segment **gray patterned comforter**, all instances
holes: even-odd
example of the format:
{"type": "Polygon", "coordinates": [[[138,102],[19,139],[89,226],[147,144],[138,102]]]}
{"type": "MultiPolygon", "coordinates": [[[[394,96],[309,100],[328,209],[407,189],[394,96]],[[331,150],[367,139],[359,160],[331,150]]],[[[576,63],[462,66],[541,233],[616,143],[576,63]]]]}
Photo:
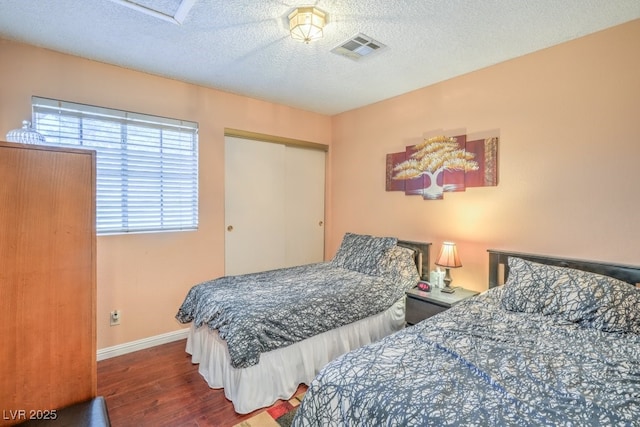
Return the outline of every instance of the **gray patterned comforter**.
{"type": "Polygon", "coordinates": [[[621,426],[640,426],[640,335],[633,333],[615,333],[584,327],[556,316],[508,311],[501,307],[502,288],[496,288],[462,303],[425,321],[340,357],[325,367],[311,384],[294,420],[293,426],[621,426]]]}
{"type": "Polygon", "coordinates": [[[383,311],[404,296],[405,291],[414,286],[418,279],[417,271],[410,254],[400,254],[403,260],[399,264],[392,255],[386,257],[389,268],[374,275],[336,266],[333,261],[239,276],[224,277],[194,286],[188,293],[176,316],[179,321],[185,323],[193,321],[196,327],[204,325],[218,330],[219,336],[227,342],[232,366],[236,368],[242,368],[258,364],[260,353],[283,347],[334,328],[356,321],[383,311]]]}

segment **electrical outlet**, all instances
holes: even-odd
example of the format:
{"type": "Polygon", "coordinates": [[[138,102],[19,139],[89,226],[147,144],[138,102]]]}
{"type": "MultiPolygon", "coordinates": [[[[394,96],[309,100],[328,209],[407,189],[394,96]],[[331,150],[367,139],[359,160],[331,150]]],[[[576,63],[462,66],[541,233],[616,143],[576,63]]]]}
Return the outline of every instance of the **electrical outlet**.
{"type": "Polygon", "coordinates": [[[110,312],[110,326],[115,326],[120,324],[121,314],[120,310],[115,310],[110,312]]]}

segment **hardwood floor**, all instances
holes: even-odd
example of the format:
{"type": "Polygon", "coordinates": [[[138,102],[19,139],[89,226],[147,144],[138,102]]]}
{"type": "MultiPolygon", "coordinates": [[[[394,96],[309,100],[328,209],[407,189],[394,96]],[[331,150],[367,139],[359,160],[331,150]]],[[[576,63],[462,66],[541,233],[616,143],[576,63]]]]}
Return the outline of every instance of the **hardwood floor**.
{"type": "MultiPolygon", "coordinates": [[[[226,399],[222,389],[216,390],[209,388],[205,380],[198,372],[198,365],[191,364],[191,358],[185,351],[186,339],[174,342],[98,362],[98,395],[105,396],[111,421],[113,427],[142,426],[203,426],[230,427],[256,414],[262,410],[246,415],[236,414],[231,402],[226,399]]],[[[297,392],[305,390],[307,386],[301,385],[297,392]]]]}

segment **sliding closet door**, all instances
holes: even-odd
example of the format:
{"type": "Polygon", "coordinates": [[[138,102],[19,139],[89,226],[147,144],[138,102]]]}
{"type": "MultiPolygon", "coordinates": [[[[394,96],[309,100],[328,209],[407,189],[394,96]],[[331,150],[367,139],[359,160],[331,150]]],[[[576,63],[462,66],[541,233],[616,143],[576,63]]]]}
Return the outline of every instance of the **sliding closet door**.
{"type": "Polygon", "coordinates": [[[285,193],[281,190],[285,185],[285,175],[282,169],[285,157],[285,145],[267,143],[226,136],[225,143],[225,222],[227,229],[225,236],[225,275],[233,275],[278,268],[283,265],[285,258],[285,249],[282,245],[285,227],[285,193]]]}
{"type": "Polygon", "coordinates": [[[225,275],[231,275],[261,271],[322,261],[324,252],[324,185],[325,151],[293,147],[282,144],[251,140],[227,136],[225,142],[225,275]]]}
{"type": "Polygon", "coordinates": [[[319,150],[291,147],[287,147],[285,152],[286,160],[285,172],[286,176],[285,189],[287,201],[285,213],[286,221],[286,239],[285,244],[286,266],[299,265],[322,261],[324,257],[324,206],[325,184],[325,152],[319,150]]]}

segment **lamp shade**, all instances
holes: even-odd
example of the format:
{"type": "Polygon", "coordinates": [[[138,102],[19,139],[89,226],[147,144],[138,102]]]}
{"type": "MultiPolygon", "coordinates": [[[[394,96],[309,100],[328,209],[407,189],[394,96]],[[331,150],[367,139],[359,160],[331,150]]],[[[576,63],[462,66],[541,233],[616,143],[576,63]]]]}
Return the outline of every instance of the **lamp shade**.
{"type": "Polygon", "coordinates": [[[451,242],[444,242],[442,246],[438,257],[435,263],[436,265],[449,268],[454,268],[461,267],[462,265],[456,249],[456,244],[451,242]]]}
{"type": "Polygon", "coordinates": [[[288,16],[290,27],[290,33],[293,39],[300,40],[306,43],[323,37],[323,29],[326,23],[326,14],[314,7],[301,7],[296,9],[288,16]]]}

